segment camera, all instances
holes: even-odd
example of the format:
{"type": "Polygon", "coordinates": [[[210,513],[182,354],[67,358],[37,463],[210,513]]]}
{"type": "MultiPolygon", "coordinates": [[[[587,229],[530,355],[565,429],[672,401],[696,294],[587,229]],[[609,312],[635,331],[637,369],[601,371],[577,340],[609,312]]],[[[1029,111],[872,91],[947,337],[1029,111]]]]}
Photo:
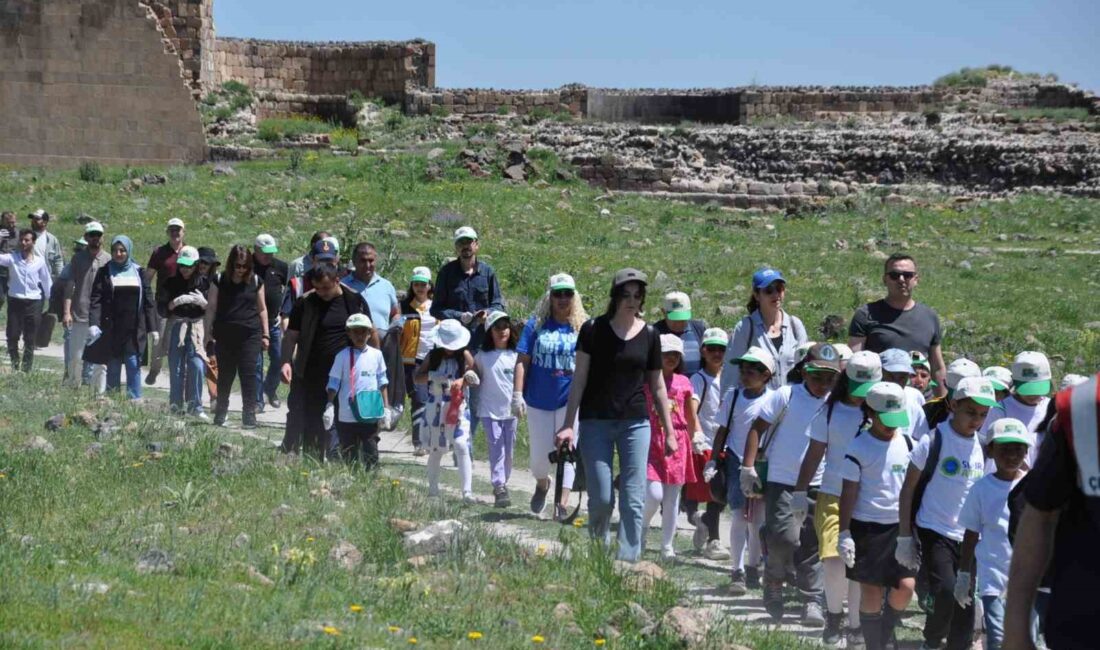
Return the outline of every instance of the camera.
{"type": "Polygon", "coordinates": [[[571,448],[567,445],[563,445],[562,448],[556,449],[549,453],[549,460],[551,464],[572,463],[577,463],[578,459],[575,450],[571,448]]]}

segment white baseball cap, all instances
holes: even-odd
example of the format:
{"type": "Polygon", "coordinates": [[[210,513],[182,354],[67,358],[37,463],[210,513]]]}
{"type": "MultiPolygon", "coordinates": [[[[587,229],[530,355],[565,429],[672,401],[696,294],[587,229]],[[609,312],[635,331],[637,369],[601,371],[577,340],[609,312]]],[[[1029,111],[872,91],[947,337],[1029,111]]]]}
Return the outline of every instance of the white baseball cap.
{"type": "Polygon", "coordinates": [[[720,328],[713,327],[705,330],[703,334],[702,346],[713,345],[718,345],[728,347],[728,342],[729,338],[727,332],[720,328]]]}
{"type": "Polygon", "coordinates": [[[685,293],[677,291],[673,291],[666,294],[663,299],[662,308],[665,313],[668,320],[675,321],[686,321],[691,319],[692,314],[690,297],[685,293]]]}
{"type": "Polygon", "coordinates": [[[678,353],[682,356],[684,353],[684,348],[682,339],[674,334],[662,334],[660,337],[661,350],[662,354],[673,352],[678,353]]]}
{"type": "Polygon", "coordinates": [[[837,352],[842,363],[848,362],[852,358],[854,353],[850,347],[843,343],[836,343],[832,345],[837,352]]]}
{"type": "Polygon", "coordinates": [[[431,270],[425,266],[418,266],[413,269],[412,274],[410,278],[410,282],[418,282],[431,283],[431,270]]]}
{"type": "Polygon", "coordinates": [[[478,240],[477,232],[471,227],[467,226],[462,226],[455,230],[453,240],[456,242],[461,239],[467,239],[478,240]]]}
{"type": "Polygon", "coordinates": [[[954,389],[953,399],[957,400],[970,399],[983,406],[991,407],[997,404],[995,393],[992,383],[988,378],[977,376],[963,377],[954,389]]]}
{"type": "Polygon", "coordinates": [[[862,350],[853,354],[846,366],[845,373],[848,379],[849,394],[854,397],[866,397],[873,386],[882,381],[882,368],[880,359],[878,354],[866,350],[862,350]]]}
{"type": "Polygon", "coordinates": [[[866,395],[866,404],[876,412],[884,425],[891,428],[907,427],[910,422],[906,406],[906,399],[904,388],[892,382],[879,382],[872,385],[866,395]]]}
{"type": "Polygon", "coordinates": [[[433,331],[433,342],[438,346],[444,349],[455,351],[463,349],[468,345],[471,337],[470,332],[460,321],[453,319],[444,319],[433,331]]]}
{"type": "Polygon", "coordinates": [[[171,218],[167,223],[167,228],[177,227],[184,228],[185,226],[184,222],[178,218],[171,218]]]}
{"type": "Polygon", "coordinates": [[[999,366],[991,366],[986,368],[982,372],[982,376],[987,378],[993,383],[995,390],[1002,391],[1006,391],[1010,389],[1013,381],[1012,372],[1007,368],[999,366]]]}
{"type": "Polygon", "coordinates": [[[775,359],[768,351],[756,346],[752,346],[747,349],[745,353],[731,361],[731,363],[743,362],[753,362],[762,364],[774,375],[776,367],[775,359]]]}
{"type": "Polygon", "coordinates": [[[911,357],[910,353],[898,348],[891,348],[879,353],[880,360],[883,371],[894,373],[905,373],[910,375],[915,374],[911,361],[911,357]]]}
{"type": "Polygon", "coordinates": [[[255,248],[259,250],[260,252],[268,254],[273,254],[278,252],[277,243],[273,236],[265,233],[257,236],[254,243],[255,248]]]}
{"type": "Polygon", "coordinates": [[[1051,388],[1051,373],[1049,361],[1045,355],[1039,352],[1025,351],[1016,355],[1011,369],[1013,382],[1015,385],[1017,394],[1030,396],[1039,395],[1049,395],[1051,388]]]}
{"type": "Polygon", "coordinates": [[[1062,379],[1060,389],[1061,390],[1079,385],[1088,381],[1088,378],[1082,375],[1070,373],[1065,375],[1062,379]]]}
{"type": "Polygon", "coordinates": [[[570,275],[566,273],[559,273],[551,276],[549,280],[549,288],[551,291],[556,290],[575,290],[576,287],[574,278],[570,275]]]}
{"type": "Polygon", "coordinates": [[[330,236],[322,239],[322,241],[329,242],[336,253],[338,254],[340,250],[340,243],[338,239],[334,236],[330,236]]]}
{"type": "Polygon", "coordinates": [[[982,373],[980,368],[973,361],[963,358],[953,360],[948,366],[946,372],[946,384],[948,389],[955,389],[961,380],[968,377],[980,377],[982,373]]]}
{"type": "Polygon", "coordinates": [[[485,322],[485,329],[487,330],[492,328],[494,324],[502,319],[510,319],[506,312],[498,310],[494,310],[487,314],[485,322]]]}
{"type": "Polygon", "coordinates": [[[86,224],[84,230],[84,235],[91,234],[95,234],[97,233],[102,235],[104,233],[104,229],[101,223],[97,221],[91,221],[86,224]]]}
{"type": "Polygon", "coordinates": [[[1005,443],[1019,443],[1031,446],[1032,442],[1032,437],[1023,423],[1017,419],[1013,418],[1002,418],[993,423],[989,437],[990,442],[1005,443]]]}
{"type": "Polygon", "coordinates": [[[373,323],[368,315],[360,313],[356,313],[349,316],[346,322],[346,329],[360,328],[373,329],[373,323]]]}
{"type": "Polygon", "coordinates": [[[199,260],[198,250],[194,247],[190,246],[183,246],[178,253],[176,262],[178,266],[190,267],[196,264],[199,260]]]}

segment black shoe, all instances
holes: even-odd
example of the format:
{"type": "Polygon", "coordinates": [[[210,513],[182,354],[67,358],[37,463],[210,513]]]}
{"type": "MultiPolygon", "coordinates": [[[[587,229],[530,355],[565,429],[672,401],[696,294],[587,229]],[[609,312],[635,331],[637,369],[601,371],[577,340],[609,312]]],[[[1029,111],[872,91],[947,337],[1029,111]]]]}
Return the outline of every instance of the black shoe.
{"type": "Polygon", "coordinates": [[[765,608],[768,614],[777,622],[781,621],[783,617],[785,607],[782,584],[764,585],[764,594],[763,599],[765,608]]]}
{"type": "Polygon", "coordinates": [[[745,584],[750,589],[759,589],[761,585],[760,578],[760,573],[758,568],[754,566],[745,567],[745,584]]]}
{"type": "Polygon", "coordinates": [[[508,491],[506,487],[501,487],[494,490],[494,507],[501,508],[507,508],[511,506],[511,502],[508,491]]]}
{"type": "Polygon", "coordinates": [[[861,628],[857,627],[858,628],[849,628],[846,633],[846,646],[847,650],[864,650],[866,646],[865,643],[861,628]]]}
{"type": "Polygon", "coordinates": [[[273,393],[272,394],[266,395],[267,399],[267,403],[273,408],[280,408],[282,403],[280,399],[273,393]]]}
{"type": "Polygon", "coordinates": [[[242,428],[247,429],[255,429],[257,426],[257,422],[255,413],[243,413],[242,416],[242,428]]]}
{"type": "Polygon", "coordinates": [[[838,646],[842,638],[842,634],[841,627],[843,623],[844,613],[827,613],[825,628],[823,632],[822,641],[824,645],[833,647],[838,646]]]}
{"type": "Polygon", "coordinates": [[[148,386],[152,386],[154,385],[159,374],[159,372],[149,372],[144,379],[144,383],[148,386]]]}
{"type": "Polygon", "coordinates": [[[216,413],[213,422],[213,426],[220,427],[227,427],[227,415],[224,413],[216,413]]]}
{"type": "Polygon", "coordinates": [[[537,515],[541,514],[545,507],[547,494],[549,490],[549,485],[545,488],[541,488],[536,485],[536,488],[530,502],[530,508],[531,512],[537,515]]]}

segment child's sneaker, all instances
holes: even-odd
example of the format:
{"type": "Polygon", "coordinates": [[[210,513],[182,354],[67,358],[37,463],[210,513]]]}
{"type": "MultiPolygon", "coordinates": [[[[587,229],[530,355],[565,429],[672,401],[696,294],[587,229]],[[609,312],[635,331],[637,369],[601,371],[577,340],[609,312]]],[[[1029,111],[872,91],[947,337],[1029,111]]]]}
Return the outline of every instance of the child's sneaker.
{"type": "Polygon", "coordinates": [[[822,643],[827,646],[835,647],[840,643],[842,636],[841,628],[844,617],[844,613],[827,613],[825,627],[822,638],[822,643]]]}
{"type": "Polygon", "coordinates": [[[731,580],[728,589],[728,593],[733,596],[741,596],[747,593],[745,574],[744,570],[734,570],[731,574],[731,580]]]}
{"type": "Polygon", "coordinates": [[[502,486],[494,489],[494,507],[499,508],[506,508],[510,507],[511,503],[508,491],[506,487],[502,486]]]}
{"type": "Polygon", "coordinates": [[[746,586],[750,589],[758,589],[761,587],[759,567],[751,566],[745,568],[744,572],[745,574],[745,580],[746,586]]]}
{"type": "Polygon", "coordinates": [[[559,503],[555,503],[554,508],[553,521],[560,523],[564,523],[568,519],[569,515],[567,508],[559,503]]]}
{"type": "Polygon", "coordinates": [[[464,505],[472,505],[476,503],[476,500],[472,492],[465,492],[462,498],[464,505]]]}
{"type": "Polygon", "coordinates": [[[729,559],[729,552],[722,544],[719,540],[715,539],[707,542],[704,551],[704,557],[713,561],[724,561],[729,559]]]}
{"type": "Polygon", "coordinates": [[[530,502],[530,509],[533,514],[540,515],[545,507],[546,499],[549,489],[549,485],[545,488],[541,488],[536,485],[535,490],[530,502]]]}
{"type": "Polygon", "coordinates": [[[706,525],[702,520],[702,513],[697,511],[691,516],[691,521],[695,527],[692,541],[694,547],[697,552],[703,552],[707,541],[708,533],[706,525]]]}
{"type": "Polygon", "coordinates": [[[663,561],[671,561],[675,559],[676,555],[674,549],[670,547],[663,547],[661,551],[661,557],[663,561]]]}

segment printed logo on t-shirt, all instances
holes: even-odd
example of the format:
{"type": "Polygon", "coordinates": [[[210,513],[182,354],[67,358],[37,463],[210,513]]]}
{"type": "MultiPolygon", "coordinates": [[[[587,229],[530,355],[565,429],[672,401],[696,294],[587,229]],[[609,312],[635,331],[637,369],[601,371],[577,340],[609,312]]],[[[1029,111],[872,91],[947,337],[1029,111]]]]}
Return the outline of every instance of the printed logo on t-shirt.
{"type": "Polygon", "coordinates": [[[941,461],[940,468],[941,474],[947,477],[951,477],[962,476],[972,478],[981,478],[984,473],[984,463],[980,463],[975,465],[967,461],[962,461],[954,456],[950,456],[941,461]]]}
{"type": "Polygon", "coordinates": [[[571,330],[566,332],[551,330],[543,330],[539,332],[533,356],[534,365],[555,371],[555,374],[568,375],[573,373],[575,361],[575,349],[577,334],[571,330]]]}
{"type": "Polygon", "coordinates": [[[893,464],[890,470],[891,474],[902,475],[906,474],[907,470],[907,464],[904,463],[900,464],[893,464]]]}

